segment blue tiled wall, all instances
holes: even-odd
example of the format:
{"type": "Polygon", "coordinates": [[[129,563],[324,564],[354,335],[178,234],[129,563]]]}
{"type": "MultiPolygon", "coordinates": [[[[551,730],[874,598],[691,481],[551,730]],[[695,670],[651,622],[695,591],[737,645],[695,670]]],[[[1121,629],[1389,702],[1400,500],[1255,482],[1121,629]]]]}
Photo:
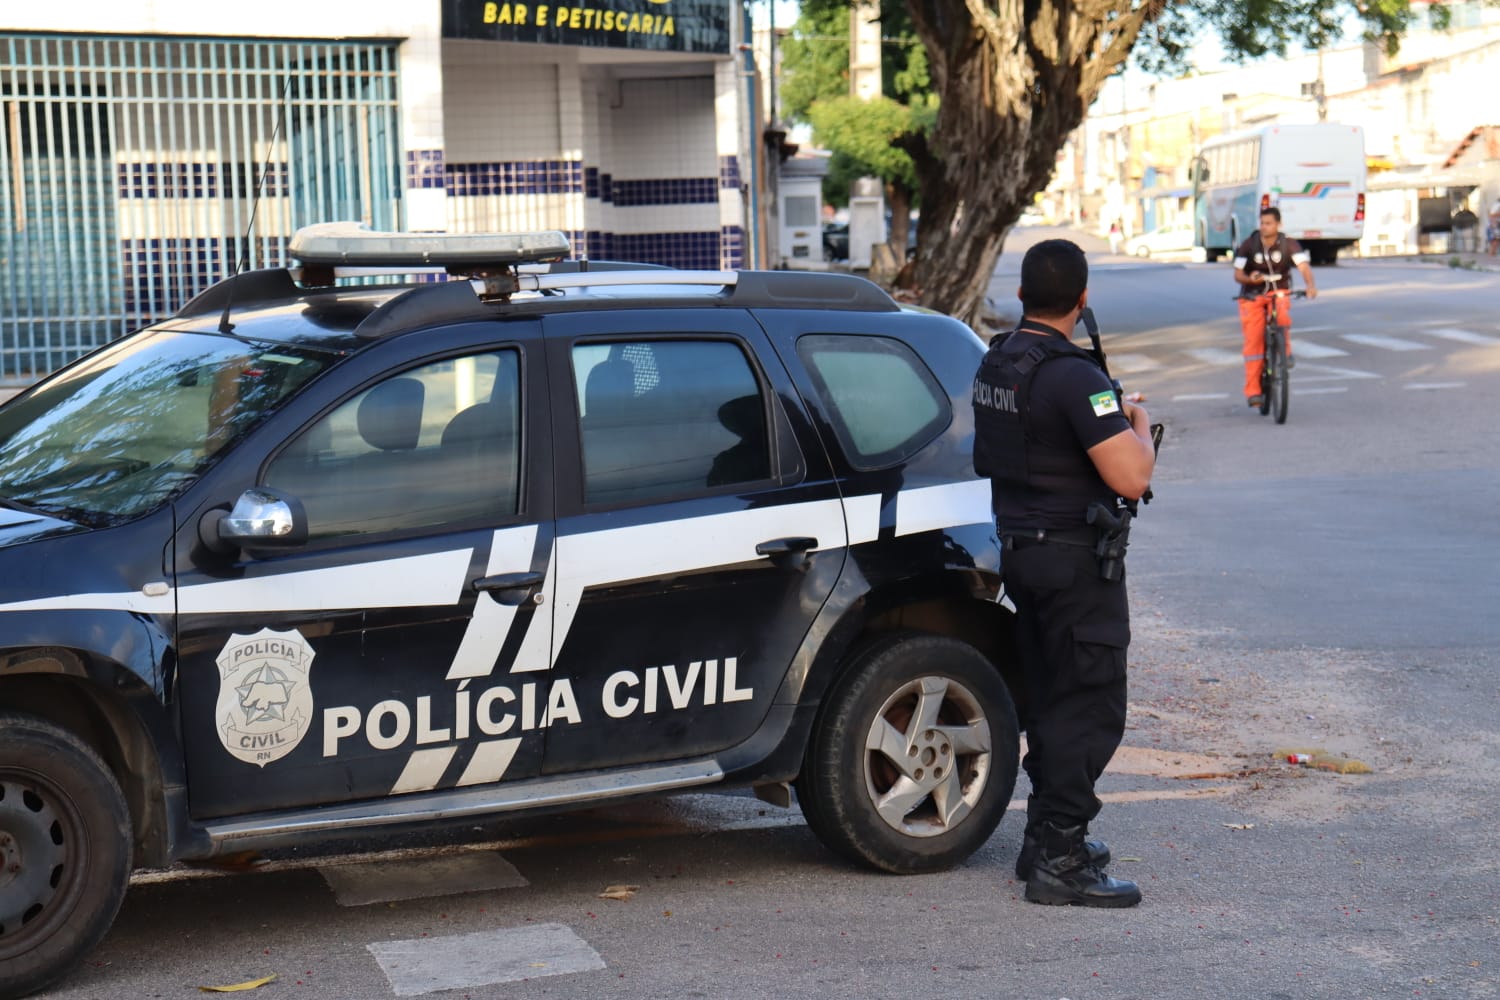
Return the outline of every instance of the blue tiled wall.
{"type": "Polygon", "coordinates": [[[125,198],[215,198],[229,195],[242,198],[252,196],[258,183],[263,196],[280,196],[288,192],[287,164],[281,161],[256,164],[226,162],[213,163],[165,163],[143,162],[120,163],[116,165],[120,197],[125,198]]]}

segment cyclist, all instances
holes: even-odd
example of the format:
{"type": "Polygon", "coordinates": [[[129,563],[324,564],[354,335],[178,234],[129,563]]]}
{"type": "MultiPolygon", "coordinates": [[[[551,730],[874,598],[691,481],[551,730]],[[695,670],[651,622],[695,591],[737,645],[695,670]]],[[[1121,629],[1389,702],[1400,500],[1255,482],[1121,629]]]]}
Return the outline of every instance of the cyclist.
{"type": "MultiPolygon", "coordinates": [[[[1245,372],[1244,392],[1250,407],[1259,408],[1263,402],[1260,383],[1264,365],[1264,334],[1272,293],[1281,296],[1280,311],[1282,323],[1290,329],[1289,294],[1293,266],[1300,272],[1307,286],[1306,294],[1309,299],[1316,299],[1317,292],[1310,265],[1310,256],[1296,240],[1280,232],[1281,214],[1279,208],[1269,205],[1261,210],[1258,231],[1245,240],[1236,251],[1233,263],[1235,281],[1240,285],[1239,312],[1243,338],[1243,356],[1245,372]],[[1273,275],[1279,278],[1271,294],[1267,294],[1266,286],[1273,275]]],[[[1294,367],[1289,336],[1287,342],[1287,368],[1294,367]]]]}

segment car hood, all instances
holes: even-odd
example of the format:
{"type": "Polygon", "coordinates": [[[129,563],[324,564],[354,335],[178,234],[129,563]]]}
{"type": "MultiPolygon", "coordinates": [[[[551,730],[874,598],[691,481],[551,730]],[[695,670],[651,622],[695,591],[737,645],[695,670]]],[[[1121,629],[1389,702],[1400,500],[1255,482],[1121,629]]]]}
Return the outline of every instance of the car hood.
{"type": "Polygon", "coordinates": [[[80,532],[86,530],[83,526],[48,515],[0,506],[0,547],[17,545],[36,540],[80,532]]]}

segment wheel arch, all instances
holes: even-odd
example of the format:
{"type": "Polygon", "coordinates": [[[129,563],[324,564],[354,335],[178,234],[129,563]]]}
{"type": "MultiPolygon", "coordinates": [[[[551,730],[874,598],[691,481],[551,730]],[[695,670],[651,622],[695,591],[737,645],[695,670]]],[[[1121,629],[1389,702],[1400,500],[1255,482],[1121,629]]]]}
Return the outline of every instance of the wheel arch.
{"type": "Polygon", "coordinates": [[[125,796],[130,813],[136,865],[161,865],[171,858],[171,840],[165,787],[182,782],[164,773],[158,744],[133,704],[143,692],[130,696],[129,671],[119,670],[116,689],[105,688],[91,679],[99,673],[86,655],[70,649],[56,648],[14,652],[0,659],[0,701],[8,710],[32,715],[72,732],[94,750],[110,769],[125,796]]]}

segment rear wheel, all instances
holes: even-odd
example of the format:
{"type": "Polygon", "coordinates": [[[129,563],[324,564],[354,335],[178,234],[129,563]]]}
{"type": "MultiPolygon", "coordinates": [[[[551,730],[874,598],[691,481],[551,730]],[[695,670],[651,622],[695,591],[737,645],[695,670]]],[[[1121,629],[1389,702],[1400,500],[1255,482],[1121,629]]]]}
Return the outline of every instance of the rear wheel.
{"type": "Polygon", "coordinates": [[[938,871],[960,863],[988,840],[1007,808],[1017,777],[1019,742],[1014,704],[996,668],[973,647],[951,638],[905,633],[885,639],[861,653],[831,693],[822,710],[797,783],[799,803],[813,831],[831,848],[853,861],[880,870],[902,874],[938,871]]]}
{"type": "Polygon", "coordinates": [[[1268,336],[1267,351],[1267,362],[1270,386],[1270,391],[1268,399],[1273,416],[1277,424],[1284,424],[1287,418],[1289,399],[1289,376],[1286,360],[1286,339],[1284,330],[1278,327],[1272,336],[1268,336]]]}
{"type": "Polygon", "coordinates": [[[125,892],[131,865],[131,836],[128,810],[115,777],[95,752],[73,734],[39,718],[0,712],[0,997],[21,996],[39,989],[63,975],[102,938],[115,917],[125,892]]]}

